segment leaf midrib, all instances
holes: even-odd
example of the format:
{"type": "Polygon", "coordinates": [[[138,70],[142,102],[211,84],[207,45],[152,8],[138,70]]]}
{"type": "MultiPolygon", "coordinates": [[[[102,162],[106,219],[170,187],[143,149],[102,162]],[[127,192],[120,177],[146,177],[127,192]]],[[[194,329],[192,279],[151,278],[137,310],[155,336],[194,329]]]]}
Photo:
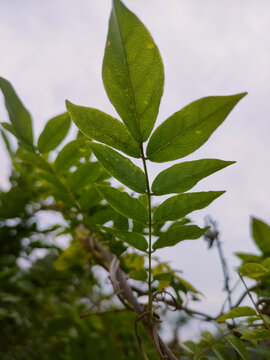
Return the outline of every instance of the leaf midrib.
{"type": "Polygon", "coordinates": [[[123,44],[123,39],[119,23],[116,11],[115,12],[115,7],[114,5],[113,10],[116,21],[117,28],[119,35],[121,46],[124,63],[126,67],[126,72],[128,80],[129,86],[128,88],[130,95],[131,98],[134,115],[137,126],[138,134],[141,139],[142,139],[142,137],[140,125],[138,116],[134,97],[132,84],[130,74],[129,69],[126,52],[124,47],[123,44]]]}

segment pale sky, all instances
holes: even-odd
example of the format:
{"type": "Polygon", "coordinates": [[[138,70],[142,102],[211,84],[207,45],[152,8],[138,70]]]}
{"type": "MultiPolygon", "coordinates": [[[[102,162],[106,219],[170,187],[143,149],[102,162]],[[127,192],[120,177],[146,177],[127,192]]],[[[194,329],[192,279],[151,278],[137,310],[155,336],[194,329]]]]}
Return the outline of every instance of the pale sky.
{"type": "MultiPolygon", "coordinates": [[[[248,95],[236,107],[225,122],[202,148],[183,160],[206,158],[218,158],[226,160],[237,160],[236,164],[202,181],[195,187],[193,191],[228,190],[207,209],[193,213],[190,217],[203,226],[203,217],[208,213],[218,221],[225,253],[232,271],[239,262],[232,253],[238,251],[249,252],[255,249],[251,242],[249,228],[250,214],[270,223],[270,169],[269,165],[270,103],[270,1],[263,0],[126,0],[125,4],[138,15],[150,31],[161,52],[165,69],[165,89],[160,108],[157,124],[193,100],[210,95],[230,95],[248,90],[248,95]]],[[[101,77],[101,67],[111,4],[109,0],[38,0],[0,0],[0,40],[1,46],[0,75],[11,81],[22,100],[33,116],[36,136],[40,133],[47,120],[65,110],[64,101],[68,99],[76,104],[94,107],[117,116],[105,93],[101,77]]],[[[203,308],[213,314],[218,310],[225,296],[221,291],[223,286],[221,269],[215,249],[208,251],[203,240],[179,243],[176,247],[160,250],[160,256],[165,260],[171,260],[174,267],[183,270],[183,276],[204,293],[203,308]]],[[[5,151],[1,142],[1,167],[0,180],[2,186],[6,186],[9,168],[5,151]]],[[[151,179],[169,164],[154,164],[150,170],[151,179]]],[[[2,122],[7,119],[1,95],[0,117],[2,122]]]]}

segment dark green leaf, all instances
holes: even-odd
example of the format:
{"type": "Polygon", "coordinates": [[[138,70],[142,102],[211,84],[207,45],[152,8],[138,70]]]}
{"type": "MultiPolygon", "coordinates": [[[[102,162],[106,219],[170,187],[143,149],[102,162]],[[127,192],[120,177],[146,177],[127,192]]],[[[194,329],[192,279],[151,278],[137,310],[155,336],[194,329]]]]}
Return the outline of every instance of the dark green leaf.
{"type": "Polygon", "coordinates": [[[94,154],[101,164],[105,169],[109,173],[118,180],[131,189],[139,193],[145,193],[147,188],[146,183],[146,179],[145,175],[141,169],[135,165],[127,158],[110,148],[104,145],[93,143],[91,147],[94,154]]]}
{"type": "Polygon", "coordinates": [[[210,227],[203,228],[203,229],[195,225],[184,225],[182,226],[178,226],[171,229],[162,234],[157,241],[153,244],[153,248],[154,250],[165,247],[172,246],[173,246],[179,242],[184,240],[193,239],[197,239],[201,237],[209,228],[210,227]]]}
{"type": "Polygon", "coordinates": [[[73,166],[76,166],[79,162],[80,159],[90,154],[91,150],[90,146],[91,142],[82,138],[69,142],[61,151],[60,151],[55,161],[55,166],[58,171],[66,171],[73,166]]]}
{"type": "Polygon", "coordinates": [[[148,277],[147,273],[144,269],[140,269],[140,270],[131,271],[129,272],[129,276],[133,279],[139,281],[146,281],[148,277]]]}
{"type": "Polygon", "coordinates": [[[77,190],[77,191],[83,188],[88,185],[95,183],[99,177],[103,170],[99,163],[97,162],[88,162],[90,163],[81,164],[78,168],[77,170],[70,174],[68,181],[69,187],[70,185],[71,190],[77,190]]]}
{"type": "Polygon", "coordinates": [[[78,201],[79,201],[80,206],[82,207],[84,211],[88,211],[92,207],[100,203],[101,199],[101,198],[95,187],[96,186],[90,186],[88,189],[84,190],[78,201]]]}
{"type": "Polygon", "coordinates": [[[259,249],[265,254],[270,254],[270,227],[264,222],[258,219],[253,217],[252,220],[252,232],[253,238],[259,249]]]}
{"type": "Polygon", "coordinates": [[[90,138],[108,145],[125,153],[135,158],[139,158],[141,154],[141,150],[139,145],[130,135],[124,124],[118,120],[103,112],[96,109],[75,105],[66,100],[67,109],[72,119],[76,125],[86,136],[90,138]]]}
{"type": "Polygon", "coordinates": [[[224,314],[217,319],[218,322],[222,322],[228,319],[241,317],[246,316],[250,316],[257,315],[256,311],[252,308],[248,306],[240,306],[242,307],[237,307],[232,309],[232,310],[225,314],[224,314]]]}
{"type": "Polygon", "coordinates": [[[208,192],[189,193],[177,195],[165,200],[162,204],[158,206],[154,212],[153,217],[153,222],[157,223],[170,220],[177,220],[192,212],[192,211],[201,209],[209,205],[211,202],[224,193],[224,191],[212,191],[208,192]]]}
{"type": "Polygon", "coordinates": [[[156,195],[161,195],[173,193],[181,193],[191,189],[194,186],[202,179],[226,167],[236,162],[232,161],[225,161],[214,159],[203,159],[201,160],[185,162],[178,164],[174,165],[158,174],[154,181],[152,185],[152,192],[156,195]]]}
{"type": "Polygon", "coordinates": [[[229,96],[224,96],[206,97],[193,102],[174,114],[157,128],[151,137],[147,147],[147,156],[151,161],[162,162],[179,159],[193,152],[206,142],[211,135],[216,129],[222,123],[233,108],[237,103],[246,93],[229,96]]]}
{"type": "Polygon", "coordinates": [[[115,237],[122,241],[123,241],[137,249],[145,252],[148,248],[148,244],[145,238],[141,235],[137,233],[125,231],[115,230],[107,227],[101,226],[101,229],[105,230],[106,232],[111,234],[115,237]]]}
{"type": "Polygon", "coordinates": [[[246,349],[243,342],[237,338],[237,337],[233,335],[230,335],[226,337],[227,342],[233,347],[240,356],[241,358],[245,360],[249,360],[249,357],[246,349]]]}
{"type": "Polygon", "coordinates": [[[268,271],[266,268],[259,264],[255,263],[246,263],[240,267],[238,271],[244,276],[246,276],[253,279],[258,279],[263,276],[269,273],[269,269],[268,271]]]}
{"type": "Polygon", "coordinates": [[[217,360],[231,360],[231,358],[226,351],[223,345],[221,344],[218,344],[214,345],[212,349],[213,349],[213,351],[216,356],[217,360]]]}
{"type": "Polygon", "coordinates": [[[255,329],[250,332],[244,333],[241,337],[241,339],[248,340],[258,341],[265,340],[269,340],[270,338],[270,331],[265,329],[255,329]]]}
{"type": "Polygon", "coordinates": [[[38,149],[41,153],[45,153],[49,152],[57,147],[63,140],[66,136],[70,127],[71,121],[70,117],[68,113],[64,113],[49,120],[45,126],[44,129],[38,139],[38,149]]]}
{"type": "Polygon", "coordinates": [[[48,162],[40,155],[33,152],[29,152],[29,151],[22,149],[24,148],[19,148],[16,154],[20,160],[21,160],[25,163],[32,165],[33,167],[37,167],[49,173],[53,173],[53,171],[48,162]]]}
{"type": "Polygon", "coordinates": [[[38,176],[42,179],[49,183],[49,184],[53,185],[54,188],[61,192],[62,192],[67,195],[67,191],[63,184],[62,183],[58,178],[56,175],[47,172],[41,171],[43,172],[39,172],[38,176]]]}
{"type": "Polygon", "coordinates": [[[33,140],[32,121],[31,116],[27,109],[24,106],[10,83],[4,78],[0,77],[0,87],[4,95],[6,107],[9,114],[9,117],[18,138],[27,144],[31,146],[33,145],[33,140]]]}
{"type": "Polygon", "coordinates": [[[144,205],[137,199],[131,196],[127,193],[111,187],[101,185],[97,185],[97,189],[100,194],[111,206],[113,208],[118,212],[124,216],[134,219],[144,224],[148,223],[148,212],[144,205]]]}
{"type": "Polygon", "coordinates": [[[0,131],[1,135],[4,141],[5,145],[11,159],[13,157],[14,153],[10,140],[8,136],[5,131],[1,130],[0,131]]]}
{"type": "Polygon", "coordinates": [[[135,15],[128,10],[119,0],[114,0],[110,19],[109,28],[103,63],[103,80],[106,91],[110,100],[125,123],[135,140],[142,142],[147,140],[153,128],[158,112],[160,100],[163,92],[164,74],[162,61],[157,47],[148,31],[135,15]]]}

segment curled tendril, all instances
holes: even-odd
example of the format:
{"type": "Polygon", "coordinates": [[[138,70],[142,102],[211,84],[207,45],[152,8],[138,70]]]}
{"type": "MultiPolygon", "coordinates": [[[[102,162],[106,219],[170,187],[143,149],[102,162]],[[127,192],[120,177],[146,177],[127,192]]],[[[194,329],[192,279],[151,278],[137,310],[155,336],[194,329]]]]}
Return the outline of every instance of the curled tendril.
{"type": "Polygon", "coordinates": [[[178,303],[174,296],[169,292],[165,290],[160,290],[162,291],[158,291],[153,294],[153,301],[160,302],[164,303],[166,307],[169,311],[175,311],[179,309],[178,303]],[[170,298],[170,300],[165,299],[167,294],[170,298]]]}

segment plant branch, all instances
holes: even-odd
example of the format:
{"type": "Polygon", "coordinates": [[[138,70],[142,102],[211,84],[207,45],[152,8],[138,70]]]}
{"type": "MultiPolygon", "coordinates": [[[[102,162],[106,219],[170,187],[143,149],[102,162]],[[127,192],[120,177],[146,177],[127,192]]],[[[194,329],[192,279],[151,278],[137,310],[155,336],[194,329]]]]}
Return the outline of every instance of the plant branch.
{"type": "MultiPolygon", "coordinates": [[[[108,271],[113,260],[114,256],[101,245],[96,235],[90,232],[89,236],[81,240],[86,250],[90,251],[98,263],[108,271]]],[[[132,309],[137,315],[139,318],[145,311],[144,306],[138,302],[130,286],[127,281],[126,276],[118,266],[116,273],[117,280],[119,285],[121,289],[121,296],[125,298],[125,307],[127,303],[131,305],[132,309]]],[[[155,325],[150,320],[150,316],[143,316],[141,320],[142,324],[149,334],[152,339],[155,343],[155,347],[157,348],[156,340],[158,341],[158,345],[161,350],[162,356],[159,352],[159,356],[161,360],[178,360],[175,356],[157,333],[157,329],[155,325]]]]}

